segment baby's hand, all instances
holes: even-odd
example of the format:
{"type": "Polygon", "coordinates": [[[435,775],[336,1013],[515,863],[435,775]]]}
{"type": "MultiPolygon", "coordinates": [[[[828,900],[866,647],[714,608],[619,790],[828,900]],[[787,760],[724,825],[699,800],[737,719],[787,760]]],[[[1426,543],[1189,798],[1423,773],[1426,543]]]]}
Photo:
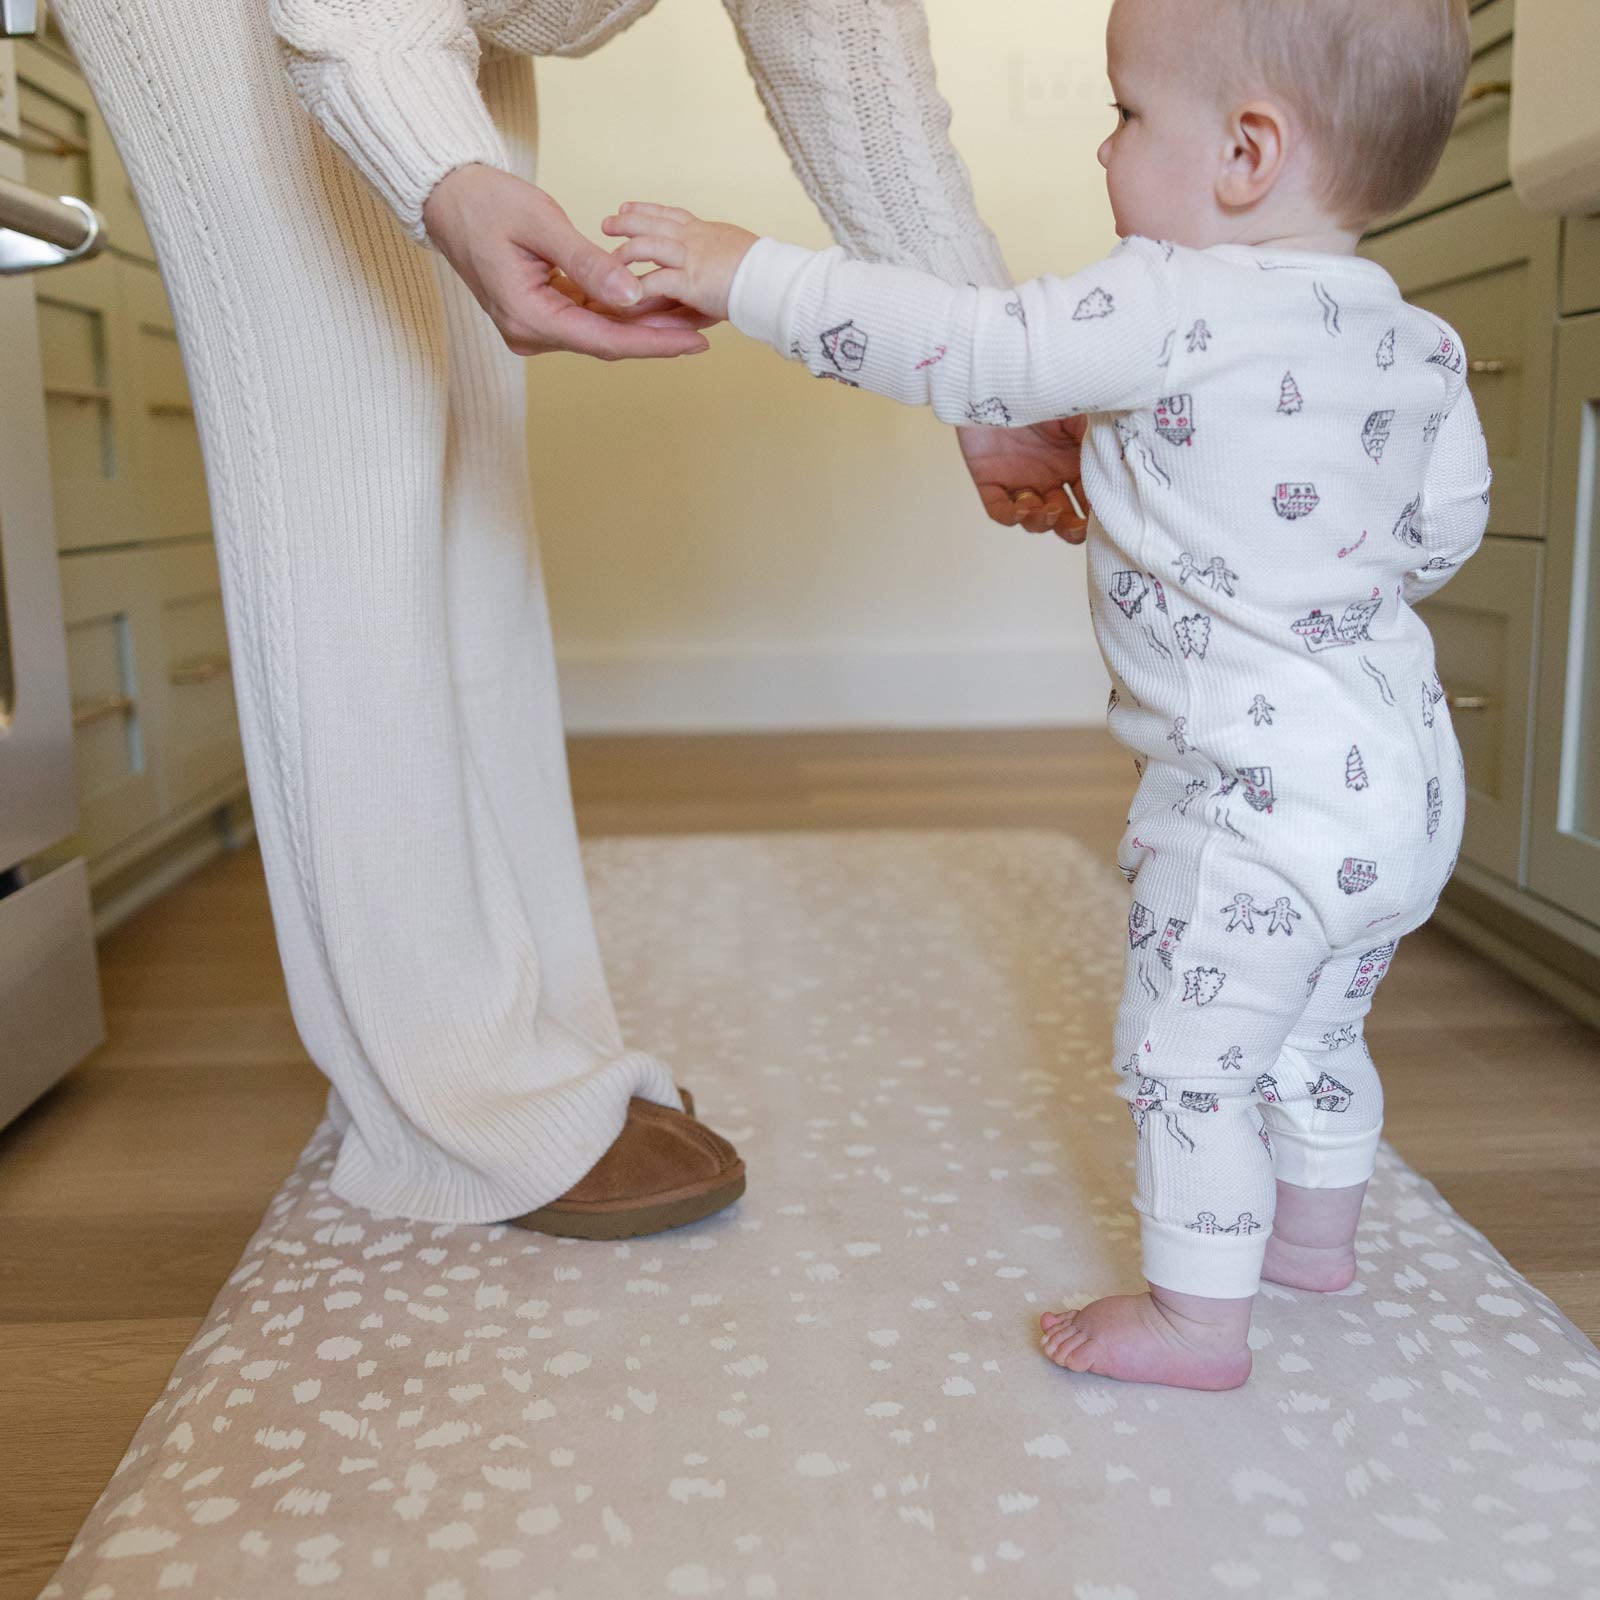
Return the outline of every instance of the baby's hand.
{"type": "Polygon", "coordinates": [[[704,221],[681,209],[649,203],[628,202],[601,224],[603,233],[628,241],[613,254],[624,263],[654,263],[658,269],[643,278],[647,293],[676,300],[712,317],[727,318],[730,289],[738,268],[758,236],[731,224],[704,221]]]}

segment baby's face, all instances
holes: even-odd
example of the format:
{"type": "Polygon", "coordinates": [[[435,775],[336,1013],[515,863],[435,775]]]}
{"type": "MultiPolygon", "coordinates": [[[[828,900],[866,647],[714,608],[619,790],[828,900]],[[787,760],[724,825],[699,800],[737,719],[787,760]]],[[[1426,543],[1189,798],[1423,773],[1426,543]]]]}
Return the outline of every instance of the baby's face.
{"type": "Polygon", "coordinates": [[[1204,44],[1198,45],[1193,31],[1203,9],[1173,0],[1115,0],[1107,30],[1108,69],[1116,98],[1117,128],[1099,149],[1118,234],[1167,239],[1192,248],[1204,248],[1228,238],[1227,220],[1216,205],[1215,177],[1226,139],[1226,121],[1204,67],[1204,44]]]}

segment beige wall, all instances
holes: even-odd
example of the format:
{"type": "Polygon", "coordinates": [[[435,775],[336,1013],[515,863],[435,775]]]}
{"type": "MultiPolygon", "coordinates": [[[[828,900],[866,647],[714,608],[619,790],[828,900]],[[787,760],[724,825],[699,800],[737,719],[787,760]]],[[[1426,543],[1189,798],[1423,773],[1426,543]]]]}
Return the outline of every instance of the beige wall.
{"type": "MultiPolygon", "coordinates": [[[[723,328],[711,353],[685,361],[611,366],[558,356],[531,362],[531,437],[538,510],[570,725],[576,728],[880,725],[1090,721],[1101,715],[1106,685],[1086,619],[1081,552],[985,522],[949,432],[929,415],[823,383],[723,328]]],[[[541,63],[542,180],[587,230],[622,198],[658,198],[818,246],[828,239],[767,124],[718,0],[662,0],[657,11],[590,60],[541,63]]],[[[928,0],[937,60],[981,204],[1019,276],[1081,264],[1115,242],[1093,151],[1110,124],[1100,45],[1107,0],[928,0]]]]}

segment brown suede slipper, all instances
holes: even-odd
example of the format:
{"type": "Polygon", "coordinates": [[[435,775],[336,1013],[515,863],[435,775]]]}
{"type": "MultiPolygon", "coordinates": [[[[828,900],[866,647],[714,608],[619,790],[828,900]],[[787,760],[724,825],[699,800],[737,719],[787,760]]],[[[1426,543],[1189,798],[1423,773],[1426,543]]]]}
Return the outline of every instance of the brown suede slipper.
{"type": "Polygon", "coordinates": [[[733,1146],[693,1117],[636,1097],[630,1101],[625,1128],[588,1174],[563,1195],[543,1208],[511,1220],[515,1226],[556,1236],[595,1240],[617,1240],[665,1231],[710,1216],[732,1204],[745,1192],[745,1167],[733,1146]]]}

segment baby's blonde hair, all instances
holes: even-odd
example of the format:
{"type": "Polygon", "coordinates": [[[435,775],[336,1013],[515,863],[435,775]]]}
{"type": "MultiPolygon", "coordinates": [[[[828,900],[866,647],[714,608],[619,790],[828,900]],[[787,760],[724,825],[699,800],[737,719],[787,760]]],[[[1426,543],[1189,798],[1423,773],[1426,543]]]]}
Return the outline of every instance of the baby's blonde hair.
{"type": "Polygon", "coordinates": [[[1317,151],[1325,202],[1341,222],[1355,227],[1399,209],[1422,189],[1437,167],[1457,113],[1471,55],[1466,0],[1218,0],[1209,10],[1222,23],[1224,59],[1237,64],[1230,75],[1247,94],[1246,74],[1283,99],[1302,124],[1317,151]]]}

